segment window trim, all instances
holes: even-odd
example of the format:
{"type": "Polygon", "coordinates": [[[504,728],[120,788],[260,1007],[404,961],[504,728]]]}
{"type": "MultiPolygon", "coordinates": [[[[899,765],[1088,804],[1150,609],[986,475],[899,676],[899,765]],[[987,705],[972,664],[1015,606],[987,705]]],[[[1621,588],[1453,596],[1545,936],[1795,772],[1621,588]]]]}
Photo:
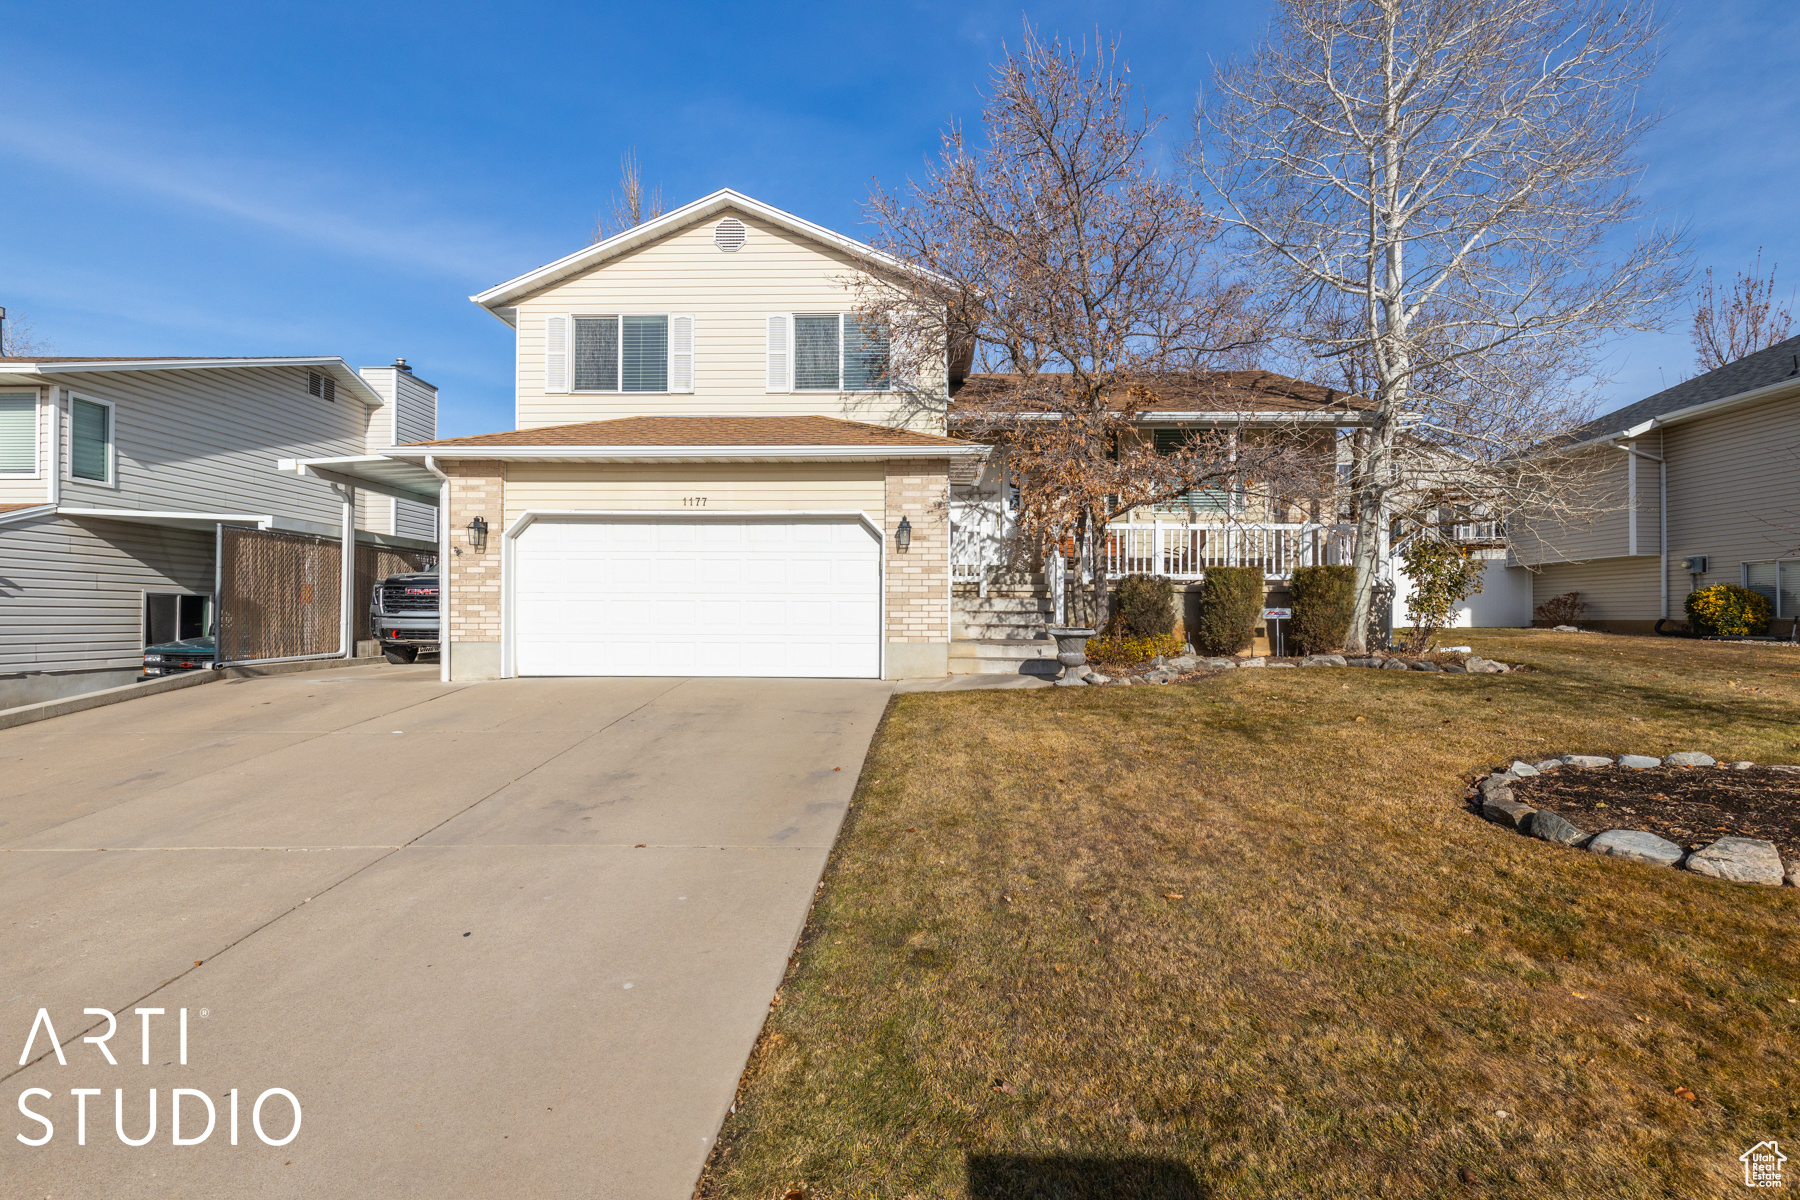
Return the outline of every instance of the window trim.
{"type": "Polygon", "coordinates": [[[67,454],[67,479],[73,483],[118,489],[116,404],[112,401],[71,390],[69,396],[67,454]],[[77,401],[103,406],[107,411],[106,473],[104,480],[75,475],[75,447],[74,406],[77,401]]]}
{"type": "Polygon", "coordinates": [[[44,401],[42,389],[31,388],[5,391],[7,395],[30,395],[32,399],[32,465],[29,471],[0,471],[0,479],[15,480],[27,480],[38,479],[43,476],[44,458],[44,421],[43,417],[44,401]]]}
{"type": "Polygon", "coordinates": [[[696,337],[693,315],[671,311],[631,312],[621,310],[613,313],[575,312],[560,314],[567,322],[566,347],[568,391],[562,394],[600,396],[647,396],[692,394],[693,388],[678,390],[673,388],[675,351],[674,338],[675,323],[678,318],[690,321],[689,332],[690,348],[686,353],[689,363],[690,384],[694,373],[695,352],[692,345],[696,337]],[[662,390],[628,391],[623,388],[623,369],[625,350],[623,319],[627,317],[662,317],[665,322],[665,382],[662,390]],[[615,321],[618,351],[615,367],[616,388],[611,389],[580,388],[576,386],[576,356],[577,320],[607,320],[615,321]]]}
{"type": "Polygon", "coordinates": [[[785,389],[794,393],[816,395],[889,395],[896,390],[892,385],[892,350],[890,342],[888,356],[888,387],[872,389],[851,389],[845,386],[846,322],[855,316],[855,312],[839,311],[797,310],[783,315],[787,318],[790,389],[785,389]],[[835,316],[838,321],[837,348],[837,386],[829,388],[812,388],[800,386],[798,379],[798,355],[796,321],[800,318],[814,318],[835,316]]]}

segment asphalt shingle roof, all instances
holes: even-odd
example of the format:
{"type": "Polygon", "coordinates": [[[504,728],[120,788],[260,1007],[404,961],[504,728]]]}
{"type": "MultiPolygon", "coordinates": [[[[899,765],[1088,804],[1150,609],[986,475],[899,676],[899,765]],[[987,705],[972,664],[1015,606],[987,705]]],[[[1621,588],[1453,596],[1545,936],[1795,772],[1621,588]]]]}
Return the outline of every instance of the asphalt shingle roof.
{"type": "Polygon", "coordinates": [[[1567,440],[1577,443],[1615,436],[1650,419],[1756,390],[1800,374],[1800,336],[1795,336],[1728,364],[1682,382],[1644,399],[1595,419],[1573,431],[1567,440]]]}
{"type": "Polygon", "coordinates": [[[947,438],[881,425],[820,416],[654,416],[623,418],[494,433],[409,444],[414,446],[477,447],[691,446],[696,447],[755,446],[935,446],[954,447],[964,444],[947,438]]]}

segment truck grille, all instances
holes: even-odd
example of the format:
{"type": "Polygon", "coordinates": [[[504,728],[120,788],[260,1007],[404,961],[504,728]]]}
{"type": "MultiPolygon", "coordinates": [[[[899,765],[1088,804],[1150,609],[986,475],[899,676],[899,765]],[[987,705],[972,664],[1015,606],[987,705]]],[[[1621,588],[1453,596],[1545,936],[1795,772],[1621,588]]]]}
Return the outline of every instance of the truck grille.
{"type": "Polygon", "coordinates": [[[385,583],[382,588],[382,612],[391,615],[411,613],[436,613],[438,609],[438,589],[434,586],[409,585],[398,583],[385,583]]]}

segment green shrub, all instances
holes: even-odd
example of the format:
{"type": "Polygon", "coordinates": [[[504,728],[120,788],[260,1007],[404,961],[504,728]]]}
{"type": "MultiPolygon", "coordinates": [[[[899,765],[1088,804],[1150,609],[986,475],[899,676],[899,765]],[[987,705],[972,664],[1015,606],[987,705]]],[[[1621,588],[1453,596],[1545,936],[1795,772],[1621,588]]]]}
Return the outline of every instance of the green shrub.
{"type": "Polygon", "coordinates": [[[1737,585],[1720,583],[1692,592],[1687,597],[1685,606],[1690,627],[1697,633],[1724,636],[1745,636],[1766,634],[1772,614],[1772,606],[1767,598],[1758,593],[1737,585]]]}
{"type": "Polygon", "coordinates": [[[1293,614],[1289,637],[1302,654],[1312,654],[1340,650],[1346,642],[1353,614],[1355,568],[1346,564],[1296,568],[1290,586],[1293,614]]]}
{"type": "Polygon", "coordinates": [[[1142,639],[1172,633],[1175,621],[1173,581],[1145,575],[1129,575],[1118,580],[1106,633],[1117,639],[1142,639]]]}
{"type": "Polygon", "coordinates": [[[1208,567],[1205,572],[1198,601],[1198,619],[1190,637],[1196,648],[1208,655],[1225,655],[1234,654],[1251,646],[1260,620],[1265,592],[1262,569],[1255,567],[1208,567]]]}
{"type": "Polygon", "coordinates": [[[1482,591],[1486,561],[1469,557],[1466,549],[1423,537],[1414,539],[1401,553],[1400,557],[1414,590],[1405,599],[1414,620],[1407,647],[1415,654],[1423,652],[1436,632],[1451,623],[1456,606],[1464,599],[1482,591]]]}

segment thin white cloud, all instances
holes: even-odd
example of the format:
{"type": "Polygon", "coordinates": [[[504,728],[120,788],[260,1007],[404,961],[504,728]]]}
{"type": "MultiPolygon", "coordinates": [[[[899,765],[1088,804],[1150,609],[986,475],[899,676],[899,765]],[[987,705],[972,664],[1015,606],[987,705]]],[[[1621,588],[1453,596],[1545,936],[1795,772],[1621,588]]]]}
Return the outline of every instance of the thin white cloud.
{"type": "Polygon", "coordinates": [[[513,275],[532,253],[516,246],[502,246],[491,232],[410,212],[397,221],[370,219],[344,210],[324,193],[385,194],[407,204],[385,181],[304,168],[292,162],[233,162],[193,155],[179,159],[128,148],[123,139],[104,141],[76,128],[55,126],[15,115],[14,120],[0,124],[0,152],[127,192],[156,197],[179,208],[214,214],[280,233],[346,255],[479,284],[513,275]],[[279,200],[257,182],[278,181],[284,194],[279,200]]]}

